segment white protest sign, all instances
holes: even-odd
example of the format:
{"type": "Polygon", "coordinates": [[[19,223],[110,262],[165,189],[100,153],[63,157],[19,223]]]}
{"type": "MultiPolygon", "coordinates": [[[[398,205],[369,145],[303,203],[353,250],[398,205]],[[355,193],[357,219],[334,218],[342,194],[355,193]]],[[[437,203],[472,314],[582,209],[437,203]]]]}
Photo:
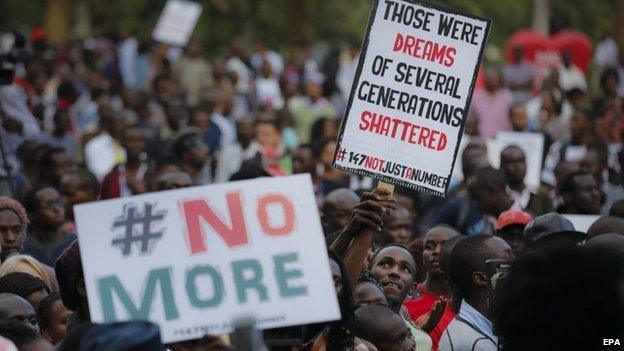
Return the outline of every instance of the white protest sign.
{"type": "Polygon", "coordinates": [[[576,231],[586,232],[593,223],[602,216],[596,215],[579,215],[563,214],[563,216],[572,222],[574,226],[576,231]]]}
{"type": "Polygon", "coordinates": [[[320,322],[339,319],[340,314],[329,266],[327,252],[309,175],[288,177],[269,178],[174,190],[80,205],[75,207],[76,219],[91,318],[95,322],[109,322],[139,319],[152,321],[160,326],[163,342],[172,342],[200,337],[205,334],[220,334],[230,332],[235,318],[247,316],[254,317],[260,329],[320,322]]]}
{"type": "Polygon", "coordinates": [[[525,155],[527,169],[527,173],[525,177],[525,184],[531,190],[535,191],[539,188],[541,181],[542,163],[544,148],[544,139],[543,134],[539,133],[517,132],[498,132],[494,143],[488,143],[488,156],[492,165],[497,168],[500,166],[500,154],[507,146],[514,145],[518,146],[524,151],[525,155]]]}
{"type": "Polygon", "coordinates": [[[450,10],[414,0],[375,0],[373,7],[334,158],[333,166],[343,170],[433,194],[443,196],[447,190],[463,129],[474,84],[490,26],[490,20],[460,14],[450,10]]]}
{"type": "Polygon", "coordinates": [[[187,44],[192,34],[196,24],[202,11],[202,5],[194,2],[181,0],[169,0],[166,4],[164,9],[157,23],[153,32],[153,39],[165,43],[181,47],[187,44]]]}

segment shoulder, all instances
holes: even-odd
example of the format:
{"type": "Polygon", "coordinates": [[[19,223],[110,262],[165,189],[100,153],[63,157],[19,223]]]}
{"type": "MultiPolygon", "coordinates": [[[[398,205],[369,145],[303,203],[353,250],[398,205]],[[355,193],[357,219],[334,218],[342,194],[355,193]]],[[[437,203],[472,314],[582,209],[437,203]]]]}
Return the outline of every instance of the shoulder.
{"type": "Polygon", "coordinates": [[[497,350],[496,345],[490,340],[476,331],[468,325],[455,318],[447,327],[442,336],[439,347],[440,351],[459,350],[493,350],[493,351],[497,350]]]}

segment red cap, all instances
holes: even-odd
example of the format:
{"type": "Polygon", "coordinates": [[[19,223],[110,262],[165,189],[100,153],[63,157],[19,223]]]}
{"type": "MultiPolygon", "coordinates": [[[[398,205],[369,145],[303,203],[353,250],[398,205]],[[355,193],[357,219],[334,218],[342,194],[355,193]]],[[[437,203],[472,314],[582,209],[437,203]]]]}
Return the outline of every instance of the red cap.
{"type": "Polygon", "coordinates": [[[533,220],[533,216],[521,210],[517,209],[511,209],[500,214],[498,218],[496,226],[496,230],[499,230],[508,226],[513,225],[525,225],[525,226],[533,220]]]}
{"type": "Polygon", "coordinates": [[[31,43],[40,40],[45,40],[46,38],[45,30],[44,30],[43,26],[37,26],[32,28],[31,27],[29,39],[31,43]]]}

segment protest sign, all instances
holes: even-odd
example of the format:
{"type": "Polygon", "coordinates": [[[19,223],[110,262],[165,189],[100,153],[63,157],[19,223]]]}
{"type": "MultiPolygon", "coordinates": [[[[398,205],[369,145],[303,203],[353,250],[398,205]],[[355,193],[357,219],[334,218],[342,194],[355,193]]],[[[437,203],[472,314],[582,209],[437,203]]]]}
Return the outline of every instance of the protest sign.
{"type": "Polygon", "coordinates": [[[576,231],[586,232],[593,223],[602,216],[596,215],[578,215],[564,214],[563,216],[572,222],[574,226],[576,231]]]}
{"type": "Polygon", "coordinates": [[[80,205],[75,207],[76,221],[92,322],[109,322],[139,319],[152,321],[160,325],[163,342],[171,342],[230,332],[234,318],[252,316],[260,329],[320,322],[339,319],[340,314],[328,261],[327,252],[309,175],[269,178],[174,190],[80,205]]]}
{"type": "Polygon", "coordinates": [[[165,43],[181,47],[185,46],[188,42],[202,11],[202,6],[195,2],[180,0],[169,0],[166,5],[155,27],[153,34],[153,39],[165,43]]]}
{"type": "MultiPolygon", "coordinates": [[[[500,154],[507,146],[514,145],[518,146],[524,151],[526,159],[527,173],[525,177],[525,184],[531,191],[535,191],[539,188],[541,180],[543,152],[544,150],[544,139],[543,135],[539,133],[521,132],[498,132],[495,139],[485,139],[488,160],[491,165],[496,168],[500,168],[500,154]]],[[[461,168],[463,151],[471,140],[470,136],[464,135],[459,146],[456,162],[458,166],[453,169],[453,181],[458,182],[464,179],[463,173],[461,168]]]]}
{"type": "Polygon", "coordinates": [[[386,182],[441,196],[447,191],[478,69],[489,31],[490,21],[414,0],[376,0],[373,6],[358,65],[333,162],[335,168],[371,177],[386,182]]]}

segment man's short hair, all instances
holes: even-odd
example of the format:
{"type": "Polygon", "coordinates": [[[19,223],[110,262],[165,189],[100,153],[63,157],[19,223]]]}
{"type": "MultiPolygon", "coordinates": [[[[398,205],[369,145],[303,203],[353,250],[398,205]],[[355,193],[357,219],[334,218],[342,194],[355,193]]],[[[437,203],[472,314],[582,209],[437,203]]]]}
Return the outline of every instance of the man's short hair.
{"type": "Polygon", "coordinates": [[[82,168],[78,168],[69,171],[63,176],[71,175],[76,176],[79,180],[78,189],[84,190],[88,191],[96,197],[99,195],[100,185],[95,175],[87,170],[82,168]]]}
{"type": "Polygon", "coordinates": [[[50,186],[45,186],[39,185],[30,190],[26,195],[23,200],[23,205],[27,213],[31,213],[36,212],[38,208],[38,204],[37,195],[41,190],[48,188],[53,188],[50,186]]]}
{"type": "Polygon", "coordinates": [[[591,173],[587,172],[588,171],[579,170],[565,175],[561,181],[560,186],[559,186],[561,194],[571,194],[574,192],[575,184],[575,179],[576,177],[585,176],[592,176],[591,173]]]}
{"type": "Polygon", "coordinates": [[[181,158],[184,154],[187,151],[193,147],[196,140],[201,140],[200,134],[193,128],[192,128],[180,133],[174,140],[171,147],[172,154],[176,156],[181,158]]]}
{"type": "Polygon", "coordinates": [[[519,146],[515,144],[510,144],[512,145],[509,145],[504,148],[503,149],[500,154],[500,160],[502,165],[503,156],[505,153],[511,150],[517,150],[521,152],[522,152],[522,154],[526,156],[526,155],[523,149],[519,146]]]}
{"type": "Polygon", "coordinates": [[[506,191],[507,183],[504,175],[501,171],[489,166],[478,169],[469,180],[469,187],[472,188],[476,187],[482,189],[484,188],[499,191],[506,191]]]}
{"type": "Polygon", "coordinates": [[[403,318],[388,307],[374,304],[362,306],[356,310],[355,315],[356,319],[355,326],[355,335],[373,343],[380,341],[375,339],[380,337],[387,329],[394,318],[403,318]]]}
{"type": "Polygon", "coordinates": [[[420,267],[413,254],[411,250],[406,246],[400,243],[389,243],[378,249],[374,254],[370,260],[368,269],[373,272],[375,262],[376,262],[380,252],[385,249],[391,247],[397,247],[403,249],[407,252],[414,262],[414,267],[415,269],[413,273],[414,279],[417,277],[417,273],[419,268],[420,267]]]}
{"type": "Polygon", "coordinates": [[[488,249],[485,244],[489,240],[495,237],[487,234],[480,235],[470,236],[462,239],[457,242],[452,250],[449,262],[450,280],[454,283],[458,290],[458,292],[462,298],[470,297],[474,291],[474,283],[472,277],[473,271],[485,271],[485,262],[488,258],[488,249]]]}

